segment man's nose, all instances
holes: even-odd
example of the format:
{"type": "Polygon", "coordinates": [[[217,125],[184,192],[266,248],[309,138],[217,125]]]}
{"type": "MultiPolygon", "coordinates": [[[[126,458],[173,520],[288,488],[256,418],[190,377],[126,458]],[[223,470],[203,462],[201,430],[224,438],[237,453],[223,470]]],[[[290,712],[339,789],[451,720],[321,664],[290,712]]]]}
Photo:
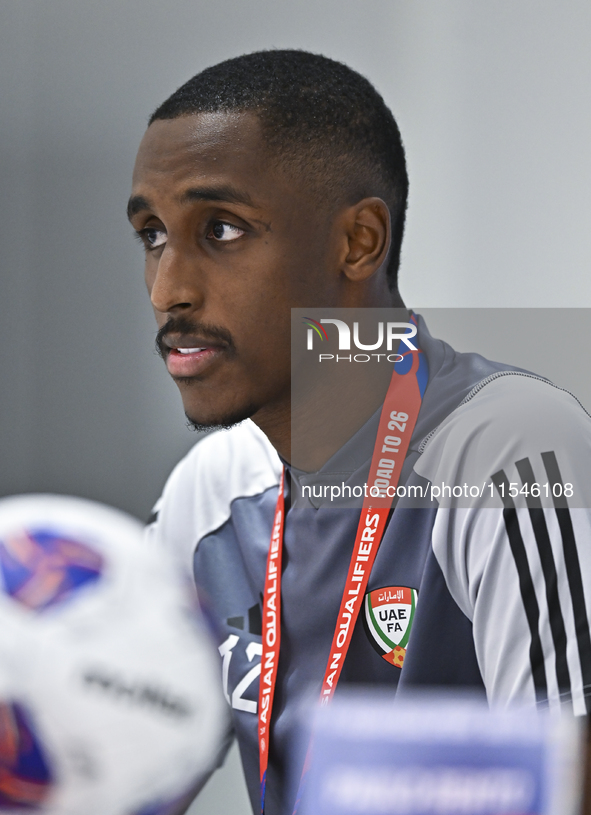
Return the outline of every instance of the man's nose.
{"type": "Polygon", "coordinates": [[[203,293],[202,276],[195,258],[179,248],[167,244],[160,256],[154,281],[150,294],[151,301],[154,309],[162,313],[172,313],[199,309],[203,304],[203,293]]]}

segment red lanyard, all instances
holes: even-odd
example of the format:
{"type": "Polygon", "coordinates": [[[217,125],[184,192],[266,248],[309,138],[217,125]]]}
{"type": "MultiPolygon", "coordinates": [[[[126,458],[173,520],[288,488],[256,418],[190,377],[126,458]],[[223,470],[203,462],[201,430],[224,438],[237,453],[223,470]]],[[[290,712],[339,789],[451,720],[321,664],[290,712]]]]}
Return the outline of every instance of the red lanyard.
{"type": "MultiPolygon", "coordinates": [[[[410,370],[403,376],[394,371],[383,405],[369,473],[367,495],[364,499],[352,555],[321,690],[321,701],[324,705],[330,700],[336,688],[362,604],[371,570],[385,530],[386,524],[421,404],[421,395],[416,375],[419,363],[419,352],[412,352],[413,362],[410,370]]],[[[263,814],[268,760],[271,716],[280,650],[280,604],[281,566],[284,523],[284,471],[281,478],[267,563],[263,604],[262,650],[258,714],[258,728],[261,794],[261,812],[263,814]]]]}
{"type": "Polygon", "coordinates": [[[283,470],[280,481],[279,490],[267,562],[263,604],[262,647],[258,710],[258,732],[261,790],[261,812],[264,812],[264,800],[268,759],[271,714],[276,681],[281,636],[280,619],[281,596],[280,591],[283,533],[284,525],[284,490],[285,470],[283,470]]]}

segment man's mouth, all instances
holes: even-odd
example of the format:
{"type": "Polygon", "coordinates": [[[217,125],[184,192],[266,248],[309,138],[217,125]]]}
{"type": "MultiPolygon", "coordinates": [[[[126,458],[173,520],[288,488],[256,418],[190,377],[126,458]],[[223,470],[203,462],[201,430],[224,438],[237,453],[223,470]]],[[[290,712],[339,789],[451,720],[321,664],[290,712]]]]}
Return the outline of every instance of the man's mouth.
{"type": "Polygon", "coordinates": [[[172,377],[177,378],[195,377],[203,373],[213,360],[221,355],[224,349],[218,345],[199,344],[194,346],[185,344],[173,345],[165,341],[165,345],[169,348],[165,358],[168,371],[172,377]]]}

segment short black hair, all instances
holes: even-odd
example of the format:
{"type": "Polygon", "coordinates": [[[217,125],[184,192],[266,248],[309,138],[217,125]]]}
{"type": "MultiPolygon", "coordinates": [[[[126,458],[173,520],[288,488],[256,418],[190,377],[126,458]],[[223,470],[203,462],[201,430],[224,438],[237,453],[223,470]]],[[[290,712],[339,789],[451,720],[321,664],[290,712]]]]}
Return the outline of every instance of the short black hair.
{"type": "Polygon", "coordinates": [[[154,111],[148,123],[203,112],[254,112],[260,119],[266,144],[282,163],[293,167],[310,183],[323,204],[333,206],[344,199],[352,203],[374,194],[384,199],[390,210],[392,225],[392,243],[388,271],[389,288],[396,289],[408,193],[408,181],[404,150],[399,130],[394,118],[381,96],[369,81],[346,65],[323,56],[300,50],[268,50],[236,57],[207,68],[185,83],[154,111]]]}

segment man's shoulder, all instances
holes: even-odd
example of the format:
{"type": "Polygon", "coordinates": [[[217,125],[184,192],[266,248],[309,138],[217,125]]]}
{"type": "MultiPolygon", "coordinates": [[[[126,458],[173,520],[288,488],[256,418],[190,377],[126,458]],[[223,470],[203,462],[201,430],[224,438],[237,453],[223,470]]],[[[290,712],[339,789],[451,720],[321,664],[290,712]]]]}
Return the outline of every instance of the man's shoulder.
{"type": "Polygon", "coordinates": [[[231,492],[240,492],[242,488],[251,489],[251,485],[266,485],[270,478],[272,484],[278,483],[281,467],[281,463],[275,450],[264,433],[251,420],[247,420],[227,430],[220,430],[210,433],[198,441],[176,467],[171,476],[194,482],[205,478],[210,485],[213,479],[217,486],[229,488],[231,492]]]}
{"type": "Polygon", "coordinates": [[[591,429],[591,417],[574,395],[543,378],[526,372],[506,370],[497,372],[478,382],[461,402],[445,419],[422,444],[422,450],[431,445],[436,437],[451,432],[464,433],[479,430],[493,429],[508,436],[531,437],[537,434],[559,433],[562,438],[576,435],[582,431],[591,429]]]}
{"type": "Polygon", "coordinates": [[[217,431],[201,439],[177,465],[171,474],[163,492],[163,499],[181,492],[183,503],[187,500],[192,504],[198,501],[200,514],[207,512],[213,518],[217,510],[225,510],[236,498],[256,495],[278,484],[281,471],[281,463],[277,454],[265,435],[252,421],[248,420],[230,429],[217,431]]]}
{"type": "Polygon", "coordinates": [[[591,417],[573,395],[540,377],[518,371],[501,371],[480,381],[457,407],[425,438],[420,446],[421,457],[415,468],[419,474],[431,479],[453,484],[481,485],[498,472],[516,475],[526,458],[530,461],[537,483],[549,480],[543,455],[551,452],[557,461],[564,481],[577,482],[578,499],[589,507],[586,483],[591,450],[591,417]]]}
{"type": "Polygon", "coordinates": [[[189,452],[176,466],[167,480],[161,497],[155,506],[153,521],[148,530],[148,538],[157,539],[170,548],[190,554],[202,538],[219,528],[230,518],[232,502],[240,498],[254,497],[278,485],[281,471],[280,459],[265,435],[248,420],[230,429],[213,432],[197,442],[189,452]]]}

